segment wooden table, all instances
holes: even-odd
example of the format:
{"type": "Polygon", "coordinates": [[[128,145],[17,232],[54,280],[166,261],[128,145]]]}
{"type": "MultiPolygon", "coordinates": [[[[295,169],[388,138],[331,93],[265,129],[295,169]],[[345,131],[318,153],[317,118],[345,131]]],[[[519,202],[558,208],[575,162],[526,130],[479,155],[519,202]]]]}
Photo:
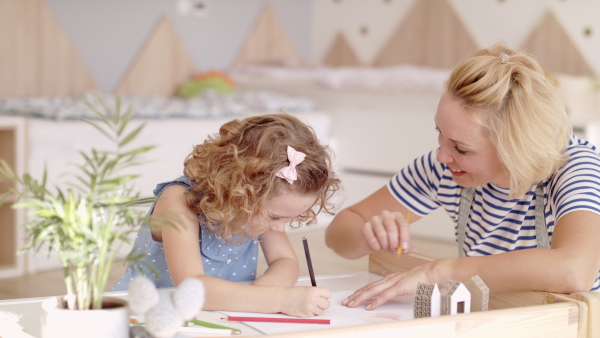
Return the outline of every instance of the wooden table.
{"type": "MultiPolygon", "coordinates": [[[[389,336],[412,337],[538,337],[600,337],[600,294],[589,292],[566,295],[537,292],[509,292],[490,295],[489,311],[455,315],[371,324],[348,327],[323,329],[310,332],[310,337],[364,337],[368,335],[374,337],[389,336]]],[[[384,253],[370,255],[368,271],[343,275],[317,276],[318,285],[334,291],[353,290],[371,282],[375,281],[392,272],[405,270],[428,261],[426,257],[411,255],[398,257],[384,253]]],[[[40,337],[40,302],[46,298],[25,299],[0,301],[0,311],[15,313],[22,316],[20,323],[26,331],[35,337],[40,337]]],[[[244,336],[262,335],[262,333],[240,322],[227,322],[226,326],[239,328],[244,336]]],[[[219,322],[223,314],[218,312],[202,311],[197,318],[211,322],[219,322]]],[[[305,337],[309,332],[278,334],[272,337],[305,337]]],[[[296,285],[310,286],[310,279],[302,276],[296,285]]],[[[111,296],[126,297],[124,292],[110,292],[111,296]]]]}

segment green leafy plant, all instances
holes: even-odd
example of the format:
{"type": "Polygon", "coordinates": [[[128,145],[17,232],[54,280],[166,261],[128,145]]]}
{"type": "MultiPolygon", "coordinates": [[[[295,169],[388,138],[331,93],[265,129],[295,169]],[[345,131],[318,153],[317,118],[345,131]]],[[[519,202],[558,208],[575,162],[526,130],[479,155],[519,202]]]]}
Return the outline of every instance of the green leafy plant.
{"type": "MultiPolygon", "coordinates": [[[[51,188],[47,187],[46,169],[39,180],[26,173],[19,177],[5,160],[0,159],[0,178],[14,182],[12,189],[0,199],[0,205],[11,194],[17,195],[17,203],[13,204],[13,208],[27,208],[29,217],[26,223],[26,242],[19,253],[34,249],[36,253],[46,245],[49,255],[55,255],[62,263],[67,293],[67,305],[69,309],[85,310],[102,308],[102,296],[113,265],[123,244],[131,242],[131,236],[146,217],[135,205],[151,202],[153,198],[143,198],[133,189],[132,182],[140,175],[122,174],[123,169],[133,167],[143,163],[141,156],[155,147],[147,146],[125,149],[143,129],[144,123],[130,131],[128,127],[132,114],[131,106],[123,112],[120,99],[116,98],[114,107],[110,107],[97,96],[98,108],[87,99],[82,98],[97,119],[83,119],[108,138],[115,147],[110,150],[98,150],[94,148],[87,152],[79,151],[83,162],[74,164],[76,171],[64,173],[61,177],[67,176],[67,180],[51,188]]],[[[134,261],[140,258],[129,255],[124,258],[125,261],[134,261]]]]}

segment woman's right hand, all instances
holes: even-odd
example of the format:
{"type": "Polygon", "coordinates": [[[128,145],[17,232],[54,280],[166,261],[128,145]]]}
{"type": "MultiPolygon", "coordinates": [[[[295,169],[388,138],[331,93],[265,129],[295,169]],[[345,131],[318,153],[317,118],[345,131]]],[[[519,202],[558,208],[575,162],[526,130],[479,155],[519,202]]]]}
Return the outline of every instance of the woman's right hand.
{"type": "Polygon", "coordinates": [[[358,306],[365,302],[369,302],[366,307],[366,310],[373,310],[395,297],[413,294],[419,283],[433,283],[437,280],[447,280],[443,273],[448,270],[452,261],[451,259],[445,259],[443,260],[438,260],[419,265],[407,271],[393,273],[380,280],[367,284],[356,291],[342,302],[342,305],[353,308],[358,306]]]}
{"type": "Polygon", "coordinates": [[[281,303],[282,308],[281,312],[288,315],[298,317],[309,317],[321,315],[324,311],[330,307],[329,299],[332,297],[332,292],[326,288],[314,287],[290,287],[285,289],[284,298],[281,303]]]}
{"type": "Polygon", "coordinates": [[[402,247],[402,254],[407,254],[413,251],[413,247],[410,241],[410,226],[405,216],[400,212],[391,212],[383,209],[379,214],[374,216],[365,223],[362,229],[362,234],[365,241],[372,252],[384,251],[393,253],[397,253],[397,248],[402,247]]]}

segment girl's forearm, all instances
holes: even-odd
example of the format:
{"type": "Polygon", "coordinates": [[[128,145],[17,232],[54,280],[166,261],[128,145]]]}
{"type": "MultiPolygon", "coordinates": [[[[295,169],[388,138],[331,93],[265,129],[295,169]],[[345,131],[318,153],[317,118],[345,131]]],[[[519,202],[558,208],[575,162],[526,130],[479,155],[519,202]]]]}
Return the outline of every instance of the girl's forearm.
{"type": "Polygon", "coordinates": [[[460,281],[464,283],[477,274],[489,288],[491,292],[500,292],[534,290],[564,293],[568,293],[584,291],[589,291],[595,280],[595,273],[591,271],[581,271],[586,269],[577,265],[577,257],[569,256],[557,249],[527,249],[487,256],[444,259],[432,263],[432,277],[439,285],[448,280],[460,281]]]}
{"type": "Polygon", "coordinates": [[[202,309],[208,311],[234,311],[249,312],[276,313],[281,311],[281,306],[285,298],[284,293],[286,288],[282,287],[257,285],[252,285],[237,283],[213,277],[203,275],[198,277],[204,284],[205,290],[205,301],[202,309]]]}
{"type": "Polygon", "coordinates": [[[257,278],[252,285],[274,286],[291,287],[297,282],[299,275],[299,264],[297,260],[288,258],[279,258],[271,263],[263,275],[257,278]]]}

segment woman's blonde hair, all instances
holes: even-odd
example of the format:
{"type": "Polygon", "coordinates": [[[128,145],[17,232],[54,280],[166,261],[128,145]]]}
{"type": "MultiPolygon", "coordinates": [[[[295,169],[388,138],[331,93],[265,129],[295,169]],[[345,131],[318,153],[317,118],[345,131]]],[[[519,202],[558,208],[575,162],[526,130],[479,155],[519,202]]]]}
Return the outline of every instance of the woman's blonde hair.
{"type": "Polygon", "coordinates": [[[264,205],[267,201],[281,193],[288,191],[303,195],[313,195],[317,197],[314,205],[303,214],[297,217],[292,226],[297,227],[303,223],[310,224],[314,223],[319,212],[334,213],[334,205],[328,201],[340,187],[340,182],[332,169],[332,154],[329,147],[320,143],[313,129],[295,117],[285,113],[250,117],[242,120],[234,120],[223,125],[218,133],[210,136],[201,145],[196,145],[184,162],[184,173],[192,183],[192,190],[187,196],[187,206],[220,237],[230,243],[239,243],[244,237],[257,235],[262,229],[250,229],[246,227],[252,218],[264,223],[270,219],[264,205]],[[287,154],[287,146],[306,154],[305,160],[296,166],[298,179],[291,184],[275,175],[278,170],[289,165],[287,154]],[[234,235],[241,235],[237,239],[233,239],[234,235]]]}
{"type": "Polygon", "coordinates": [[[565,108],[558,97],[555,83],[546,77],[544,71],[533,57],[507,48],[502,44],[496,44],[489,48],[480,50],[457,66],[451,74],[445,88],[448,94],[463,105],[482,124],[485,134],[495,146],[501,161],[510,175],[510,197],[516,198],[524,195],[532,185],[549,177],[566,162],[564,152],[568,145],[572,130],[565,108]]]}

